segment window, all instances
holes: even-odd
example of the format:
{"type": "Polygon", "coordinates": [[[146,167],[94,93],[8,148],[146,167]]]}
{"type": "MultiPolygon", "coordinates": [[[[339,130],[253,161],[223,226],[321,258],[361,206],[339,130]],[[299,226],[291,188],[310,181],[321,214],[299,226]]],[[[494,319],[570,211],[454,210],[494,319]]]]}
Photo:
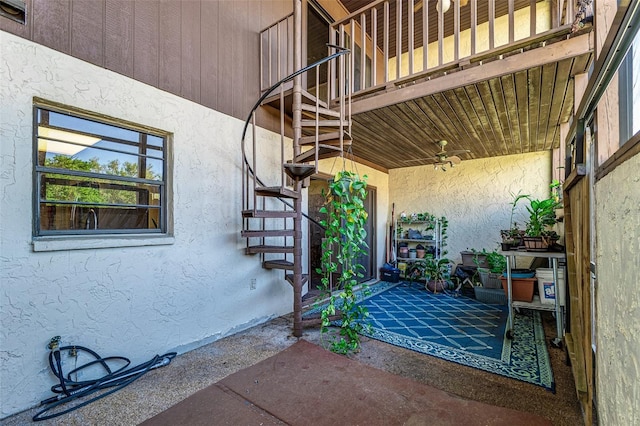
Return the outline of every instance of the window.
{"type": "Polygon", "coordinates": [[[35,210],[34,236],[128,234],[139,233],[160,234],[167,232],[166,198],[166,167],[167,135],[95,120],[88,115],[72,113],[55,108],[36,106],[34,110],[35,120],[35,210]]]}
{"type": "Polygon", "coordinates": [[[619,68],[620,129],[620,144],[622,145],[640,131],[640,31],[637,31],[631,46],[619,68]]]}

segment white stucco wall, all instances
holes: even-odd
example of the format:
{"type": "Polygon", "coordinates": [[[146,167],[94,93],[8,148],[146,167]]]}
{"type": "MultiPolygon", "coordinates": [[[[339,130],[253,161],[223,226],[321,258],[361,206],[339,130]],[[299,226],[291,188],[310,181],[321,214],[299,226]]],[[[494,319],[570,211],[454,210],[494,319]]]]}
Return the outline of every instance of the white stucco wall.
{"type": "Polygon", "coordinates": [[[595,187],[596,213],[596,255],[597,273],[596,306],[596,392],[599,421],[604,425],[640,425],[640,272],[638,268],[640,264],[640,172],[640,154],[622,164],[598,182],[595,187]]]}
{"type": "MultiPolygon", "coordinates": [[[[512,194],[522,193],[531,195],[536,198],[548,198],[551,172],[551,152],[538,152],[534,153],[464,161],[459,165],[444,172],[431,166],[423,166],[390,170],[389,177],[390,203],[395,203],[396,220],[403,211],[408,214],[415,213],[428,212],[437,216],[444,216],[449,220],[448,237],[448,257],[457,263],[461,260],[460,251],[474,248],[492,250],[500,247],[500,229],[508,229],[511,209],[512,194]]],[[[514,218],[523,230],[526,217],[525,202],[518,205],[514,218]]]]}
{"type": "MultiPolygon", "coordinates": [[[[1,194],[0,209],[1,253],[0,290],[0,382],[1,418],[30,407],[51,394],[49,387],[55,382],[46,362],[46,345],[53,336],[61,335],[64,343],[87,346],[104,356],[115,355],[127,356],[135,364],[171,350],[185,351],[292,310],[292,292],[281,271],[268,271],[261,268],[259,256],[244,255],[244,241],[240,238],[241,220],[240,139],[243,123],[239,120],[4,32],[0,32],[2,56],[0,67],[1,194]],[[32,251],[32,146],[32,108],[34,96],[173,133],[173,194],[174,242],[166,245],[37,252],[32,251]],[[257,288],[250,291],[250,281],[257,279],[257,288]]],[[[262,152],[261,159],[274,165],[276,173],[280,170],[279,150],[269,149],[262,152]]],[[[259,130],[260,143],[278,144],[279,136],[259,130]]]]}

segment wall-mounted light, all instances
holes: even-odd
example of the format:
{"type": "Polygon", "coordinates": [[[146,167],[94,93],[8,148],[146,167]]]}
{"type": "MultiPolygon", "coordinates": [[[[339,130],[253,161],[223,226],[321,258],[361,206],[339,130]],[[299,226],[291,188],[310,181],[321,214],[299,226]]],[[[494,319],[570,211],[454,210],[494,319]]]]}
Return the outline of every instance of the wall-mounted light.
{"type": "Polygon", "coordinates": [[[0,16],[2,16],[22,24],[25,24],[26,8],[24,0],[0,0],[0,16]]]}

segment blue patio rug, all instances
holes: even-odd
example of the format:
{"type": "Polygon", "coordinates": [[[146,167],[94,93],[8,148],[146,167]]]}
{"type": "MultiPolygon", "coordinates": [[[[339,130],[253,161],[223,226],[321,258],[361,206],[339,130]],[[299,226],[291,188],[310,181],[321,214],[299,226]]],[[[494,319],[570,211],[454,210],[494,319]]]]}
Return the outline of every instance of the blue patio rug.
{"type": "MultiPolygon", "coordinates": [[[[467,297],[456,297],[446,294],[434,294],[427,291],[421,286],[381,282],[369,288],[368,294],[359,294],[360,303],[368,308],[371,329],[362,333],[368,337],[446,360],[537,385],[555,391],[552,371],[547,350],[542,322],[538,311],[521,310],[514,318],[513,340],[506,338],[507,306],[489,305],[467,297]]],[[[323,307],[316,307],[313,311],[319,311],[323,307]]]]}

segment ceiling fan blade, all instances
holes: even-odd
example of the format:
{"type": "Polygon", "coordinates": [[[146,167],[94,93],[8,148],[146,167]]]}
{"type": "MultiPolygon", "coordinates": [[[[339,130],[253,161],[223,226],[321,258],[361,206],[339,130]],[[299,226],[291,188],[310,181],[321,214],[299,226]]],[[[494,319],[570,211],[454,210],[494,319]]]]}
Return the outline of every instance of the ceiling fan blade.
{"type": "Polygon", "coordinates": [[[462,160],[457,156],[456,155],[452,155],[452,156],[447,157],[447,161],[453,164],[460,164],[462,160]]]}

